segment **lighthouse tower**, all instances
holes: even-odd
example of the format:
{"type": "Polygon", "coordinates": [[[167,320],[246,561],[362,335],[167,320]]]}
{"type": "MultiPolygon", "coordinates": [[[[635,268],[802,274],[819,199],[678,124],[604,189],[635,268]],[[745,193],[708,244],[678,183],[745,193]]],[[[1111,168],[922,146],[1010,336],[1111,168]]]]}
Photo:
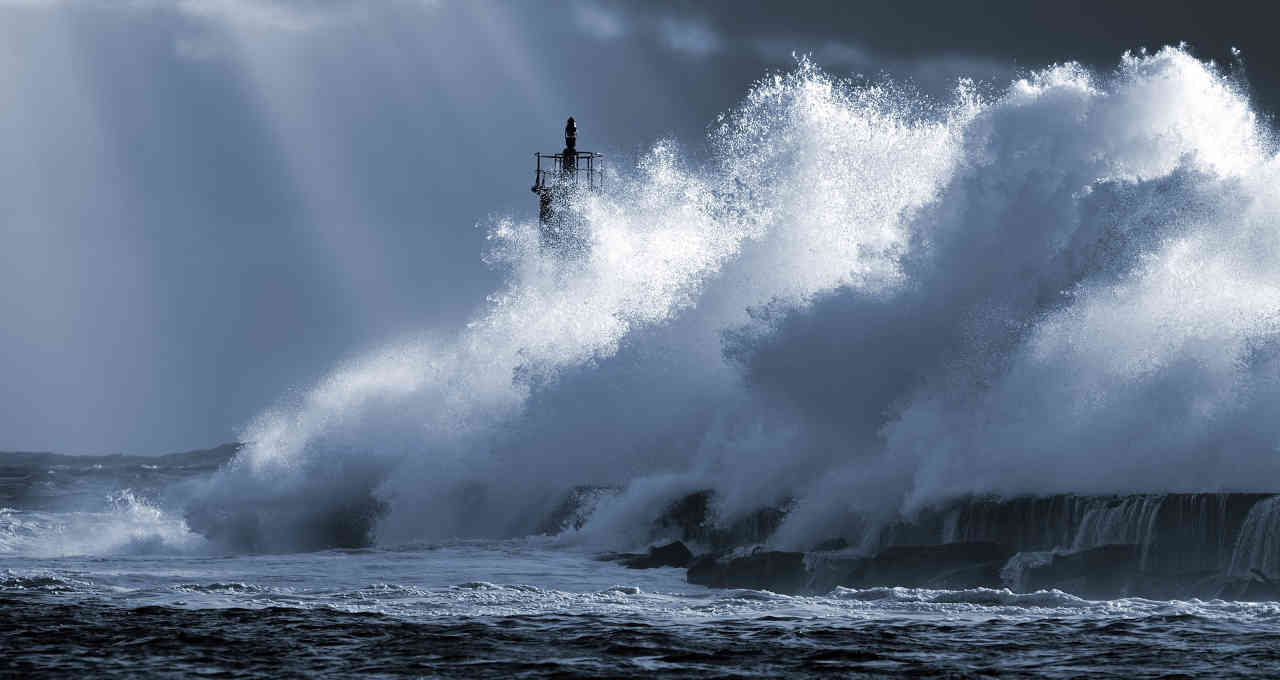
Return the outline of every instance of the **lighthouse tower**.
{"type": "Polygon", "coordinates": [[[600,161],[602,154],[576,150],[577,128],[574,118],[569,117],[565,129],[565,148],[559,153],[535,153],[536,163],[535,181],[531,189],[538,196],[541,246],[558,250],[580,250],[585,244],[581,214],[575,210],[575,204],[583,191],[599,191],[603,184],[603,174],[600,161]]]}

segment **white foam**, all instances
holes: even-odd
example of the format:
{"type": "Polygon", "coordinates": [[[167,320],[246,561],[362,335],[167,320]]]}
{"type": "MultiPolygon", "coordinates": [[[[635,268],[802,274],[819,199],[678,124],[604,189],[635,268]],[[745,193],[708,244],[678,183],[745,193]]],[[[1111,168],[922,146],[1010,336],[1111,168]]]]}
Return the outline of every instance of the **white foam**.
{"type": "MultiPolygon", "coordinates": [[[[564,491],[577,484],[625,484],[624,493],[601,502],[582,540],[642,542],[657,509],[693,489],[716,487],[723,520],[796,497],[779,540],[807,546],[845,527],[970,493],[1131,492],[1250,487],[1280,476],[1274,408],[1280,401],[1280,320],[1280,164],[1247,100],[1217,68],[1172,48],[1123,58],[1115,73],[1097,75],[1073,63],[1046,68],[985,99],[962,80],[952,101],[939,106],[891,83],[859,87],[832,78],[811,62],[759,82],[712,133],[713,164],[688,168],[675,141],[663,141],[610,181],[611,191],[583,202],[591,248],[573,259],[540,251],[534,219],[500,219],[491,224],[489,261],[510,274],[467,328],[398,343],[344,365],[293,402],[263,414],[245,434],[250,444],[204,496],[211,506],[255,511],[265,548],[329,541],[292,541],[373,496],[389,504],[376,532],[385,541],[516,534],[534,529],[564,491]]],[[[1093,540],[1109,540],[1106,518],[1099,517],[1093,540]]]]}
{"type": "Polygon", "coordinates": [[[102,512],[53,512],[0,509],[0,554],[46,557],[78,555],[147,554],[200,551],[207,544],[204,538],[191,532],[183,519],[166,512],[126,488],[109,498],[110,509],[102,512]]]}

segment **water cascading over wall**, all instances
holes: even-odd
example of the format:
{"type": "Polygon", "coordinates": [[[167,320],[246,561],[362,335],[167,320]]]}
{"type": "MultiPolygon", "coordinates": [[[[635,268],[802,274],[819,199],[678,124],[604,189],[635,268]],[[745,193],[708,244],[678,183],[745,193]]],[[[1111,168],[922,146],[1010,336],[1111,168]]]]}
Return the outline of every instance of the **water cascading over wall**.
{"type": "Polygon", "coordinates": [[[1280,496],[1272,496],[1259,501],[1253,506],[1242,527],[1231,558],[1230,573],[1240,577],[1245,577],[1257,572],[1280,580],[1280,496]]]}
{"type": "Polygon", "coordinates": [[[874,538],[873,550],[894,545],[976,542],[998,542],[1017,552],[1076,551],[1108,545],[1139,545],[1142,570],[1153,573],[1179,575],[1209,572],[1247,573],[1251,567],[1269,574],[1280,568],[1280,497],[1263,494],[1224,493],[1178,494],[1095,496],[1062,495],[1008,499],[970,499],[923,511],[915,519],[887,524],[874,538]]]}

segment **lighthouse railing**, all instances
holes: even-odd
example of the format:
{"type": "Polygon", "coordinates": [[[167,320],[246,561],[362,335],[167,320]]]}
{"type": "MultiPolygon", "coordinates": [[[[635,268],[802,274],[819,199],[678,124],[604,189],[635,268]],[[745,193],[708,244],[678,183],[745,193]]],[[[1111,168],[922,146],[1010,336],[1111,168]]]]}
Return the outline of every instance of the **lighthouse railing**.
{"type": "Polygon", "coordinates": [[[535,156],[536,160],[536,185],[541,186],[571,186],[596,191],[603,189],[604,183],[604,175],[598,159],[602,159],[603,154],[591,152],[577,152],[570,154],[559,153],[551,154],[537,152],[535,156]],[[566,167],[565,161],[571,157],[573,162],[566,167]]]}

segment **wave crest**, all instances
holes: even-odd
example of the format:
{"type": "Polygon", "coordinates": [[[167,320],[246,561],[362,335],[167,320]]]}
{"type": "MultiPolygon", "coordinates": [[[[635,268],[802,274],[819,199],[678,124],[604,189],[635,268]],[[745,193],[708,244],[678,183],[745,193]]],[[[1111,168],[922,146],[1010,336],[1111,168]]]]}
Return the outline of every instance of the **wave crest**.
{"type": "Polygon", "coordinates": [[[711,134],[714,163],[691,169],[676,142],[660,142],[604,194],[584,201],[590,248],[571,260],[538,250],[536,222],[503,218],[491,225],[489,261],[510,277],[465,330],[402,343],[345,365],[299,400],[263,415],[245,435],[250,444],[190,506],[191,526],[235,548],[285,550],[409,540],[516,535],[537,530],[572,486],[620,486],[578,531],[582,540],[635,543],[661,509],[692,490],[713,489],[725,520],[794,498],[778,540],[798,547],[963,494],[1105,493],[1252,488],[1280,472],[1280,427],[1270,415],[1280,400],[1280,170],[1270,136],[1230,77],[1179,48],[1125,56],[1114,73],[1098,74],[1071,63],[1033,73],[990,98],[962,80],[952,101],[940,105],[892,83],[860,85],[832,77],[810,62],[761,80],[711,134]]]}

